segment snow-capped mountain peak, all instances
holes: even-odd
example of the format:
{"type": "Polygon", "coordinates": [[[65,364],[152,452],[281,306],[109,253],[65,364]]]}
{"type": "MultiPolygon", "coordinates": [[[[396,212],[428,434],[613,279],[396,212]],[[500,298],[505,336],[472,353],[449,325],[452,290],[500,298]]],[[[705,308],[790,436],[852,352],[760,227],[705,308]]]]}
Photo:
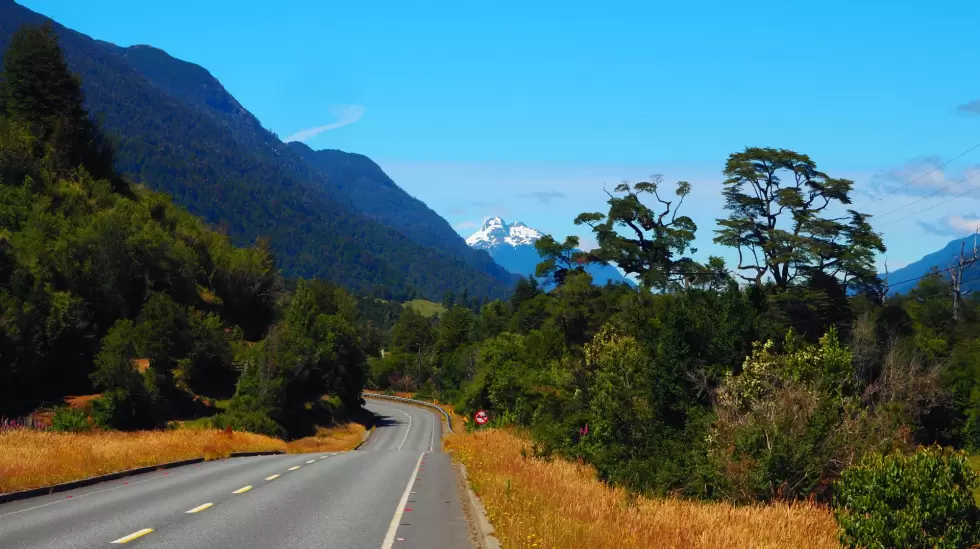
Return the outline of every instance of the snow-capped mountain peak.
{"type": "MultiPolygon", "coordinates": [[[[543,233],[519,221],[509,225],[500,217],[491,217],[485,221],[481,229],[466,239],[467,244],[472,248],[486,251],[495,262],[511,272],[527,277],[534,277],[537,265],[542,261],[533,243],[543,237],[543,233]]],[[[632,284],[614,266],[599,264],[591,264],[584,267],[593,278],[593,284],[602,285],[608,282],[632,284]]]]}
{"type": "Polygon", "coordinates": [[[509,225],[500,217],[495,216],[487,219],[481,229],[466,239],[467,245],[479,249],[490,249],[505,244],[515,247],[525,245],[531,245],[544,234],[519,221],[509,225]]]}

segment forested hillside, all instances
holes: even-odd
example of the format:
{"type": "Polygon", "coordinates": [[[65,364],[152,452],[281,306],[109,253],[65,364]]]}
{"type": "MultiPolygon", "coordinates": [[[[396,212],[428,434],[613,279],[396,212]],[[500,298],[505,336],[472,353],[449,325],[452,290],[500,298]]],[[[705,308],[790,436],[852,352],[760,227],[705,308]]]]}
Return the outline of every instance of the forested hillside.
{"type": "Polygon", "coordinates": [[[293,293],[285,292],[272,254],[264,241],[242,249],[161,194],[131,183],[113,171],[113,150],[101,130],[89,119],[79,81],[69,73],[51,27],[25,27],[16,32],[5,55],[0,99],[0,416],[16,416],[70,395],[97,392],[87,424],[84,412],[59,411],[54,417],[62,429],[159,427],[171,420],[215,414],[214,399],[230,399],[227,411],[214,418],[215,425],[296,437],[308,433],[316,421],[359,409],[370,328],[359,321],[355,299],[335,285],[299,280],[293,293]]]}
{"type": "MultiPolygon", "coordinates": [[[[507,294],[514,278],[483,255],[475,255],[466,250],[461,238],[453,234],[465,255],[447,248],[422,245],[405,234],[357,211],[353,202],[331,180],[297,156],[269,132],[203,68],[171,58],[167,53],[145,46],[119,48],[54,24],[65,51],[70,69],[80,75],[88,109],[114,141],[116,168],[134,181],[170,195],[175,202],[219,228],[238,244],[247,244],[266,237],[286,276],[326,278],[353,290],[408,297],[408,290],[437,300],[446,292],[499,296],[507,294]]],[[[25,22],[40,23],[46,19],[8,0],[0,0],[0,48],[6,47],[16,28],[25,22]]]]}

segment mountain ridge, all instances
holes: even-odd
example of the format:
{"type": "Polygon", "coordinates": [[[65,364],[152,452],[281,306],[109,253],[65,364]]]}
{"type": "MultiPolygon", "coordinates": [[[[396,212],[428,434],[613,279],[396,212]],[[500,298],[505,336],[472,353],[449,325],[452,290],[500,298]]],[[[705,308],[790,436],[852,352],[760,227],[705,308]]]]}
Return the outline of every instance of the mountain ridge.
{"type": "Polygon", "coordinates": [[[0,0],[0,46],[5,48],[14,31],[23,23],[40,24],[50,22],[59,36],[69,66],[82,80],[90,112],[116,140],[117,168],[134,181],[171,195],[174,201],[228,234],[236,243],[247,244],[266,236],[286,276],[323,277],[362,293],[414,293],[437,299],[447,291],[504,298],[515,278],[485,256],[470,252],[457,234],[456,252],[449,246],[428,246],[356,209],[354,202],[332,181],[293,152],[249,112],[203,67],[174,58],[162,50],[151,46],[122,47],[90,38],[8,0],[0,0]]]}
{"type": "MultiPolygon", "coordinates": [[[[916,286],[918,280],[927,275],[934,269],[940,270],[939,275],[946,280],[950,280],[950,274],[947,270],[961,251],[961,246],[966,243],[965,253],[969,254],[973,245],[973,236],[966,236],[953,239],[941,249],[923,256],[922,258],[903,267],[887,273],[887,280],[890,285],[888,291],[888,295],[906,294],[916,286]]],[[[969,291],[980,289],[980,262],[964,270],[963,291],[969,291]]],[[[878,276],[885,281],[886,274],[882,273],[878,276]]]]}

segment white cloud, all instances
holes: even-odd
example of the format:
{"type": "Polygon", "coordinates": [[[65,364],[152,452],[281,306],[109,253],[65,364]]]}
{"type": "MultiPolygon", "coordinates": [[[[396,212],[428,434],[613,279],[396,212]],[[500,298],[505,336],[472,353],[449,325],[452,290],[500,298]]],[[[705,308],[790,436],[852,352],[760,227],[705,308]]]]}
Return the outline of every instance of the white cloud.
{"type": "Polygon", "coordinates": [[[477,228],[481,225],[475,221],[467,220],[457,223],[454,228],[461,230],[477,228]]]}
{"type": "Polygon", "coordinates": [[[948,218],[948,223],[950,228],[958,232],[967,233],[972,233],[977,231],[980,226],[980,218],[974,217],[966,217],[957,215],[953,215],[948,218]]]}
{"type": "Polygon", "coordinates": [[[302,141],[308,140],[326,131],[342,127],[358,121],[366,112],[366,108],[360,105],[353,104],[349,105],[338,105],[329,107],[330,114],[336,119],[333,123],[301,130],[291,135],[284,140],[285,142],[302,141]]]}
{"type": "Polygon", "coordinates": [[[915,159],[898,168],[874,176],[869,186],[871,191],[870,196],[874,198],[893,193],[897,195],[916,196],[940,196],[957,195],[974,188],[980,187],[980,165],[973,165],[956,171],[947,166],[943,166],[944,160],[937,156],[930,156],[915,159]]]}
{"type": "Polygon", "coordinates": [[[960,236],[972,234],[980,228],[980,217],[976,214],[971,213],[962,215],[950,214],[943,217],[934,222],[920,221],[918,223],[921,228],[931,233],[944,236],[960,236]]]}

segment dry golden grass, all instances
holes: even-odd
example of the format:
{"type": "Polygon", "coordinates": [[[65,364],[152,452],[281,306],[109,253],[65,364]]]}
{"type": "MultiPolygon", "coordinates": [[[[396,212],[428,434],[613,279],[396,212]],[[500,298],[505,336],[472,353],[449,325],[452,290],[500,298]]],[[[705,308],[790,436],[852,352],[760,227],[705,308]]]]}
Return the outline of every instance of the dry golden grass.
{"type": "Polygon", "coordinates": [[[363,425],[356,423],[349,423],[342,425],[328,428],[318,427],[316,435],[292,441],[287,443],[287,452],[292,453],[349,451],[354,448],[363,440],[366,430],[363,425]]]}
{"type": "Polygon", "coordinates": [[[825,507],[807,503],[738,507],[722,503],[701,503],[670,499],[639,499],[631,504],[624,490],[611,488],[597,480],[594,470],[589,467],[561,460],[546,461],[521,457],[521,448],[527,443],[515,434],[498,430],[487,430],[476,433],[451,435],[446,442],[447,449],[466,465],[472,487],[484,502],[490,519],[505,549],[525,548],[534,549],[588,547],[593,549],[664,548],[839,548],[836,523],[825,507]]]}
{"type": "Polygon", "coordinates": [[[63,399],[66,405],[72,408],[84,408],[88,404],[101,397],[101,394],[91,394],[89,395],[68,396],[63,399]]]}
{"type": "Polygon", "coordinates": [[[286,442],[257,434],[235,432],[230,434],[217,430],[186,430],[129,432],[59,433],[24,430],[0,432],[0,493],[30,489],[135,468],[194,458],[217,459],[227,457],[231,452],[287,450],[286,442]]]}

